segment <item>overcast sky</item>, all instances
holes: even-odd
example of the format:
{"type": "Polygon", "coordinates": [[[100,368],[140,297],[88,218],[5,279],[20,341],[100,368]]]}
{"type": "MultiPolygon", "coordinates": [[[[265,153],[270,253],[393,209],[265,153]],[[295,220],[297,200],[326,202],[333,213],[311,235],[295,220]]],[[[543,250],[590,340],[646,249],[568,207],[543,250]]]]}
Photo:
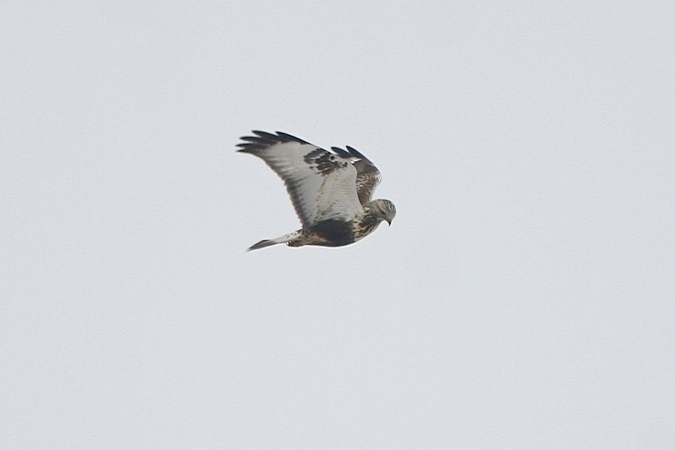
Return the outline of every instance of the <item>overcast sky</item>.
{"type": "Polygon", "coordinates": [[[5,1],[0,8],[0,293],[0,447],[13,448],[675,448],[675,3],[641,1],[461,2],[23,2],[5,1]],[[296,230],[300,226],[280,180],[259,159],[234,152],[239,137],[253,129],[285,131],[322,147],[351,145],[368,155],[384,175],[375,197],[392,199],[399,213],[394,221],[357,244],[337,249],[274,247],[246,254],[249,245],[296,230]]]}

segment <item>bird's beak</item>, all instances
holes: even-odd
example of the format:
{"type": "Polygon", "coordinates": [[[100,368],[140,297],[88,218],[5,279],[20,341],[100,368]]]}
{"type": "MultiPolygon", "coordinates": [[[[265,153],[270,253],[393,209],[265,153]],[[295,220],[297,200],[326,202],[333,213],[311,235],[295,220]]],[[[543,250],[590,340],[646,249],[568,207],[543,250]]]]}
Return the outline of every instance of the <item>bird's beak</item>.
{"type": "Polygon", "coordinates": [[[391,227],[391,220],[385,219],[387,222],[389,227],[390,225],[391,227]]]}

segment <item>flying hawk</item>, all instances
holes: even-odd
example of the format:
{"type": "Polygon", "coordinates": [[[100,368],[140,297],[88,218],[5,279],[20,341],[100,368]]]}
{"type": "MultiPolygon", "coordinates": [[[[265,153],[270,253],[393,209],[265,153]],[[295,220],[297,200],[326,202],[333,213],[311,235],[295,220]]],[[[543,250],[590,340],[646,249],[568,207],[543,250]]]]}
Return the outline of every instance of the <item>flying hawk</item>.
{"type": "Polygon", "coordinates": [[[249,251],[283,243],[293,247],[308,245],[335,247],[351,244],[372,233],[384,219],[390,224],[397,212],[392,201],[380,199],[372,201],[372,194],[381,179],[380,173],[373,163],[352,147],[347,146],[345,150],[332,146],[332,153],[291,135],[281,132],[274,134],[261,131],[252,131],[256,136],[245,136],[241,138],[244,142],[238,144],[239,152],[252,154],[260,158],[279,175],[284,182],[297,214],[302,224],[302,229],[274,239],[263,240],[250,247],[249,251]]]}

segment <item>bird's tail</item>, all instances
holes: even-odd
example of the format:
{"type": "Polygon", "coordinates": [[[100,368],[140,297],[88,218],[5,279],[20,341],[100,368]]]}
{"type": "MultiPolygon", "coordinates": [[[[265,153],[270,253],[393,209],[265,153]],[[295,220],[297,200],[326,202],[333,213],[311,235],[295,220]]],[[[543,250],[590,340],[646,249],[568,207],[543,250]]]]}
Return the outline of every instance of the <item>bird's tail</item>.
{"type": "MultiPolygon", "coordinates": [[[[278,244],[290,243],[298,240],[301,235],[301,231],[297,231],[284,235],[280,237],[268,240],[263,240],[251,246],[247,251],[255,250],[267,247],[278,244]]],[[[298,245],[292,245],[295,246],[300,246],[298,245]]]]}

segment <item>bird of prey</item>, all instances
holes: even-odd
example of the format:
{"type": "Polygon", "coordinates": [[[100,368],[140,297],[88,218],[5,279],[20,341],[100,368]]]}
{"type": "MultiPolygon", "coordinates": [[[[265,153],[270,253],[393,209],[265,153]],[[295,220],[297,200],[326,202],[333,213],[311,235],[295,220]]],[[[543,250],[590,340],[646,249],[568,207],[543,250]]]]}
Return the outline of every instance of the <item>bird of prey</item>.
{"type": "Polygon", "coordinates": [[[384,219],[390,225],[396,214],[395,206],[391,201],[382,199],[372,200],[372,194],[381,179],[380,173],[373,163],[355,149],[348,146],[344,149],[332,147],[330,152],[291,135],[281,132],[271,133],[253,130],[254,136],[243,136],[238,151],[254,155],[262,159],[283,181],[302,225],[301,229],[274,239],[263,240],[250,247],[249,251],[284,243],[292,247],[308,245],[338,247],[354,243],[373,232],[384,219]]]}

